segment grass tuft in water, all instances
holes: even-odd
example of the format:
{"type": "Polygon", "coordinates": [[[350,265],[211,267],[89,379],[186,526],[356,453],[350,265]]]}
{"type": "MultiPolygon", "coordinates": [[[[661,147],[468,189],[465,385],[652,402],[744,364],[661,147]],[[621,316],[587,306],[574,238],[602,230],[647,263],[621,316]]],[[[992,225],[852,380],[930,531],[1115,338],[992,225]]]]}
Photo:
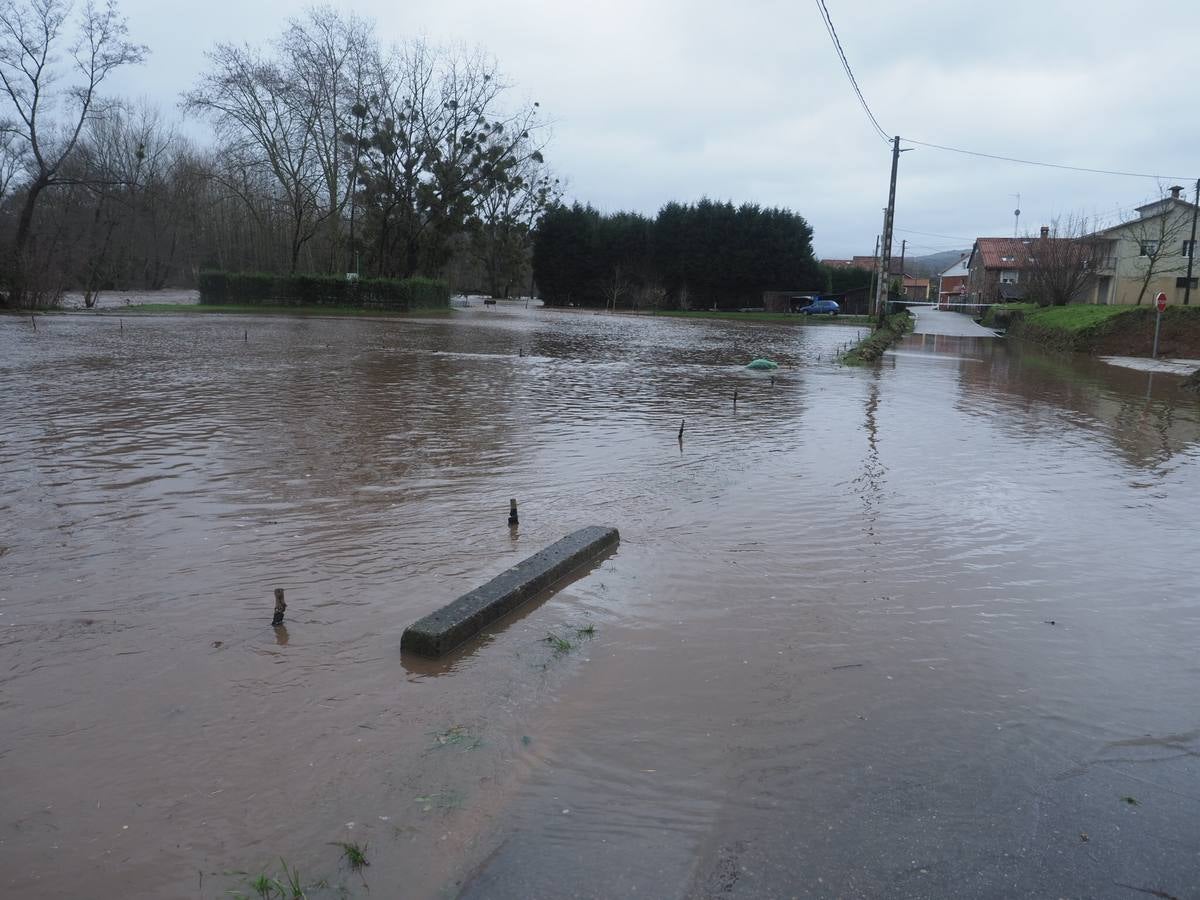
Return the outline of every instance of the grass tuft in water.
{"type": "Polygon", "coordinates": [[[422,804],[422,811],[427,812],[437,809],[443,810],[460,809],[463,805],[463,797],[460,791],[446,788],[436,792],[414,798],[415,802],[422,804]]]}
{"type": "Polygon", "coordinates": [[[356,842],[333,842],[335,846],[341,847],[343,851],[343,858],[352,870],[359,871],[370,864],[365,855],[365,846],[361,845],[356,842]]]}
{"type": "Polygon", "coordinates": [[[556,655],[566,654],[577,648],[583,640],[590,639],[595,636],[596,630],[594,625],[590,624],[584,626],[572,628],[574,640],[562,636],[554,632],[548,632],[543,641],[551,646],[556,655]]]}
{"type": "Polygon", "coordinates": [[[472,733],[465,725],[456,725],[445,730],[432,733],[435,743],[435,748],[449,746],[460,746],[467,751],[479,748],[483,743],[482,739],[472,733]]]}
{"type": "Polygon", "coordinates": [[[299,874],[298,867],[290,869],[286,861],[281,856],[280,861],[283,868],[285,883],[281,885],[286,891],[285,897],[289,900],[306,900],[306,896],[303,890],[299,874]]]}
{"type": "MultiPolygon", "coordinates": [[[[283,879],[263,872],[248,881],[248,886],[254,895],[248,895],[238,890],[232,890],[225,892],[236,900],[251,900],[251,896],[255,896],[262,900],[308,900],[297,868],[291,868],[281,856],[280,860],[283,870],[283,879]]],[[[249,874],[242,872],[243,877],[249,874]]]]}
{"type": "Polygon", "coordinates": [[[570,641],[552,632],[548,632],[544,640],[547,643],[553,648],[556,653],[563,654],[570,652],[574,646],[570,641]]]}

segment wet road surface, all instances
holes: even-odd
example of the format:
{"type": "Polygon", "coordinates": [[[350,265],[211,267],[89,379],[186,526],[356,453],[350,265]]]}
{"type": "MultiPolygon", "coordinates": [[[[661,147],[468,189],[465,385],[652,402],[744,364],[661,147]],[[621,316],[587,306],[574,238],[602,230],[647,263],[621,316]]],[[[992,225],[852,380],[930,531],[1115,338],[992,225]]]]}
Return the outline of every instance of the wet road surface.
{"type": "Polygon", "coordinates": [[[913,335],[875,369],[842,368],[830,361],[858,329],[751,325],[497,309],[426,321],[229,318],[44,318],[38,329],[0,317],[0,505],[0,892],[7,896],[224,897],[288,860],[313,896],[482,897],[803,897],[1196,896],[1200,869],[1196,517],[1200,410],[1173,378],[1028,351],[1004,341],[913,335]],[[400,657],[403,626],[577,527],[595,520],[621,527],[620,550],[546,601],[530,605],[442,665],[400,657]],[[332,842],[363,843],[371,866],[349,871],[332,842]],[[274,586],[288,589],[287,629],[269,627],[274,586]],[[774,383],[740,367],[760,355],[782,363],[774,383]],[[521,498],[520,532],[505,527],[509,496],[521,498]]]}
{"type": "Polygon", "coordinates": [[[910,311],[915,315],[914,334],[937,335],[982,338],[996,338],[995,332],[977,324],[970,316],[962,313],[938,310],[931,307],[911,307],[910,311]]]}

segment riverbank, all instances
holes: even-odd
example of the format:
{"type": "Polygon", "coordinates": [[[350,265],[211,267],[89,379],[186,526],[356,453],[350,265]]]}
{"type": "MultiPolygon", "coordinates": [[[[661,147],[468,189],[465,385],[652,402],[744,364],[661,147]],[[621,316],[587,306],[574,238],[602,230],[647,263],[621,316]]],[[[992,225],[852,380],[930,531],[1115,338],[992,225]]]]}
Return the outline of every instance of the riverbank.
{"type": "MultiPolygon", "coordinates": [[[[1075,305],[1041,308],[1033,304],[1015,304],[1004,307],[992,307],[982,324],[1007,329],[1010,337],[1033,342],[1050,349],[1111,356],[1149,357],[1153,349],[1156,312],[1154,307],[1075,305]]],[[[1159,341],[1159,356],[1192,358],[1200,356],[1200,308],[1171,306],[1163,313],[1159,341]]]]}
{"type": "Polygon", "coordinates": [[[912,330],[914,318],[906,311],[887,316],[884,325],[874,331],[841,357],[842,363],[850,365],[858,365],[875,362],[895,343],[905,334],[912,330]]]}

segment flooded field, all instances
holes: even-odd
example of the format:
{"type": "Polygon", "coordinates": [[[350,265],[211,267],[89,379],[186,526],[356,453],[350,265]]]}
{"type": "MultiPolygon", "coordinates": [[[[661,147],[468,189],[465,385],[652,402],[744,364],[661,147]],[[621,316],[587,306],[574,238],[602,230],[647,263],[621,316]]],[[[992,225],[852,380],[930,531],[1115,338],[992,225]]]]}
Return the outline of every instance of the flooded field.
{"type": "Polygon", "coordinates": [[[309,898],[904,897],[1200,896],[1200,402],[1175,390],[1179,380],[977,339],[910,337],[876,369],[839,368],[833,357],[859,330],[475,308],[432,320],[116,316],[0,317],[0,895],[7,897],[213,898],[255,894],[252,879],[294,868],[309,898]],[[620,549],[546,601],[523,609],[442,665],[400,656],[404,626],[571,531],[592,523],[619,527],[620,549]],[[287,627],[270,628],[274,587],[287,589],[287,627]],[[760,355],[782,363],[775,379],[740,368],[760,355]],[[353,869],[339,844],[360,846],[370,866],[353,869]],[[505,525],[510,496],[522,504],[519,532],[505,525]]]}

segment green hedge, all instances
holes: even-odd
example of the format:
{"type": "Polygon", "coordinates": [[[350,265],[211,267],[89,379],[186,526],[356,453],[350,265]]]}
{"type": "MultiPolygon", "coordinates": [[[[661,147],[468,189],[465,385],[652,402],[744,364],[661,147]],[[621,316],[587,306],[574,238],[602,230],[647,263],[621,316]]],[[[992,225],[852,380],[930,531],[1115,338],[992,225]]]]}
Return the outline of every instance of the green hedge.
{"type": "Polygon", "coordinates": [[[331,306],[401,310],[441,309],[449,307],[449,287],[441,280],[417,277],[406,279],[363,279],[348,282],[344,277],[328,275],[280,275],[215,271],[202,271],[199,276],[200,300],[201,304],[331,306]]]}

